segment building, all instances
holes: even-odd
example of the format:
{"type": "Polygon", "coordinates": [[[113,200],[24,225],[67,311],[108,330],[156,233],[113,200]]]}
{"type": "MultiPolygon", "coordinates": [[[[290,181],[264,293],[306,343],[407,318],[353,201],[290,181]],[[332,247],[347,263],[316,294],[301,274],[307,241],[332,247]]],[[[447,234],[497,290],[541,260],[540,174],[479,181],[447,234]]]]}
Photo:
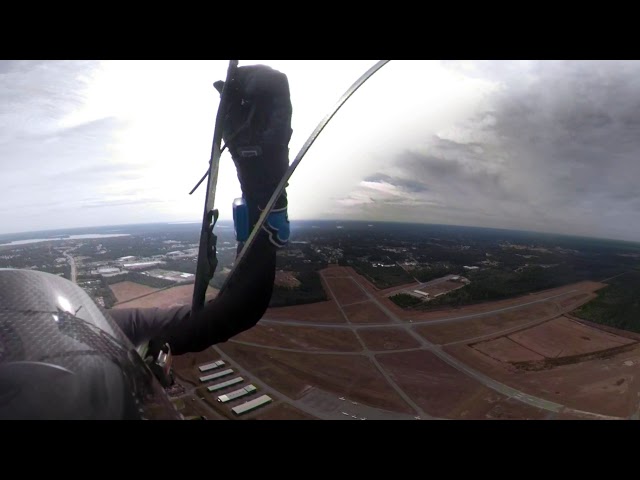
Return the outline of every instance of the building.
{"type": "Polygon", "coordinates": [[[253,393],[257,391],[256,387],[251,384],[250,385],[226,394],[218,396],[218,401],[222,403],[226,403],[227,402],[253,393]]]}
{"type": "Polygon", "coordinates": [[[232,369],[227,369],[222,371],[208,375],[200,377],[199,378],[200,382],[205,382],[219,378],[229,375],[234,373],[232,369]]]}
{"type": "Polygon", "coordinates": [[[243,377],[237,377],[218,384],[216,384],[208,387],[207,390],[210,392],[212,392],[223,389],[236,384],[240,383],[244,381],[243,377]]]}
{"type": "Polygon", "coordinates": [[[241,415],[249,412],[259,407],[268,403],[272,402],[272,398],[267,395],[262,395],[262,396],[250,401],[244,403],[235,407],[232,409],[233,413],[237,415],[241,415]]]}
{"type": "Polygon", "coordinates": [[[135,270],[136,269],[141,269],[157,265],[163,264],[165,262],[157,261],[147,261],[147,262],[125,263],[121,264],[123,268],[135,270]]]}

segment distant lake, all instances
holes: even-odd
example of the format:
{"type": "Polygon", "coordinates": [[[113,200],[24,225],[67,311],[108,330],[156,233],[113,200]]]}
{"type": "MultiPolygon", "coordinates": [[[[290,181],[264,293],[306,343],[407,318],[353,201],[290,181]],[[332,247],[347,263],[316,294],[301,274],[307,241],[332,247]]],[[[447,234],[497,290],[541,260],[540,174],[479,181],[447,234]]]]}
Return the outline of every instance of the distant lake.
{"type": "Polygon", "coordinates": [[[86,239],[94,239],[115,237],[130,236],[130,234],[81,234],[79,235],[71,235],[63,237],[42,238],[38,239],[30,239],[13,241],[9,243],[0,244],[0,246],[9,246],[35,243],[53,241],[73,240],[86,239]]]}

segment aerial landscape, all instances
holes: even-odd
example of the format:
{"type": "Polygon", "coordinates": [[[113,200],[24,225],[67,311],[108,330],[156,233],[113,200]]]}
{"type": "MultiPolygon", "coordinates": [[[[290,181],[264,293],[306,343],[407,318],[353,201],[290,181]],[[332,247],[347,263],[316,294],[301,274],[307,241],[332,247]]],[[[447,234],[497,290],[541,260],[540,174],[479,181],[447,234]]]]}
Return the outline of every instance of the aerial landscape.
{"type": "Polygon", "coordinates": [[[581,421],[640,420],[640,167],[639,61],[593,60],[139,60],[0,60],[0,159],[0,417],[32,418],[56,411],[85,418],[180,418],[192,420],[528,420],[577,420],[581,421]],[[85,392],[86,413],[76,407],[75,387],[85,392]],[[53,364],[46,363],[51,346],[59,346],[53,364]],[[243,241],[255,243],[238,256],[243,241]]]}
{"type": "MultiPolygon", "coordinates": [[[[241,419],[423,420],[430,419],[637,419],[640,411],[640,321],[637,293],[640,282],[640,243],[494,229],[376,222],[294,221],[291,245],[279,252],[275,287],[270,307],[257,326],[213,348],[173,358],[175,384],[167,390],[176,406],[186,418],[241,419]]],[[[121,226],[0,236],[0,268],[37,269],[63,276],[83,287],[97,303],[108,309],[191,304],[199,224],[177,223],[121,226]]],[[[213,298],[234,260],[235,248],[232,225],[223,223],[217,228],[220,263],[206,298],[213,298]]]]}

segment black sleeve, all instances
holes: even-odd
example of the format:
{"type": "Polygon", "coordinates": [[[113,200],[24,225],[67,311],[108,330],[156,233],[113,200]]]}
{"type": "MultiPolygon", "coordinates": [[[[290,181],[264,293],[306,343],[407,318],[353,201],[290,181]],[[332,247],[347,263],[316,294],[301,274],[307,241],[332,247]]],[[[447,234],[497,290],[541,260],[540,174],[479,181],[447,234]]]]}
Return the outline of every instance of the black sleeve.
{"type": "Polygon", "coordinates": [[[210,346],[228,339],[254,326],[262,317],[270,302],[275,275],[276,259],[276,250],[263,230],[258,236],[251,250],[235,275],[233,281],[200,311],[196,315],[191,315],[190,306],[175,307],[170,309],[151,308],[137,309],[114,309],[110,311],[112,317],[135,346],[147,341],[156,344],[169,343],[173,353],[178,354],[200,351],[210,346]]]}

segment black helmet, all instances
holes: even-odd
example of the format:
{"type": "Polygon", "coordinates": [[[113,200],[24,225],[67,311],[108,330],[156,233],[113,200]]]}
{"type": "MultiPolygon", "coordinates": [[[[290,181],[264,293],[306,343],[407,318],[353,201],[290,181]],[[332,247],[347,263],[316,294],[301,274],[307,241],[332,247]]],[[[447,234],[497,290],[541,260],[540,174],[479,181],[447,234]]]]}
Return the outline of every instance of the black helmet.
{"type": "Polygon", "coordinates": [[[0,419],[178,419],[182,418],[170,401],[166,393],[138,352],[106,312],[102,311],[81,288],[66,279],[48,273],[26,270],[0,269],[0,419]]]}

